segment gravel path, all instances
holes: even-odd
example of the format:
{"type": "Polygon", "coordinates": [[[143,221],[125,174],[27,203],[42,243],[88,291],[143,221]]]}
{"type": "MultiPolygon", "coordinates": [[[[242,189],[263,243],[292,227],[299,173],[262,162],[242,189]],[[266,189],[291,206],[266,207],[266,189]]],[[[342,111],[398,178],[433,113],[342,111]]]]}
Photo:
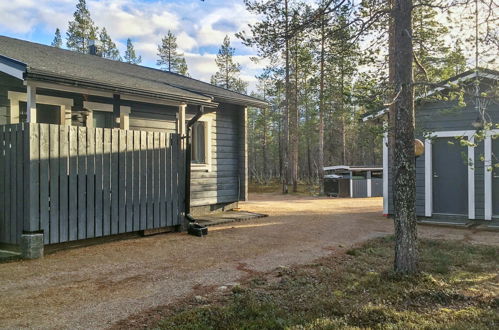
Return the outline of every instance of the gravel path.
{"type": "MultiPolygon", "coordinates": [[[[198,238],[181,233],[170,234],[119,241],[53,253],[41,260],[12,262],[0,265],[0,328],[49,328],[92,329],[109,327],[119,320],[152,308],[174,303],[187,296],[212,290],[223,285],[231,285],[252,274],[269,271],[278,266],[309,263],[317,258],[346,249],[368,239],[393,232],[392,222],[381,216],[382,200],[378,198],[362,199],[332,199],[261,194],[249,197],[253,200],[242,204],[242,209],[266,214],[270,217],[210,228],[209,236],[198,238]]],[[[492,232],[474,232],[469,230],[432,227],[420,227],[420,235],[425,237],[459,239],[478,243],[499,244],[499,234],[492,232]]]]}

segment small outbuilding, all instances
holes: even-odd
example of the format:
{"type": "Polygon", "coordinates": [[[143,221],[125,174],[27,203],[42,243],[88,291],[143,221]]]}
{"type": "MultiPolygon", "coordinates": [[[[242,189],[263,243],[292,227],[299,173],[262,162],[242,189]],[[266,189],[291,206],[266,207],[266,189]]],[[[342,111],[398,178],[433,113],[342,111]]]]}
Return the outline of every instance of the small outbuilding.
{"type": "Polygon", "coordinates": [[[326,195],[336,197],[351,197],[356,198],[375,197],[379,197],[383,196],[383,168],[380,166],[350,166],[340,165],[338,166],[324,167],[325,176],[324,177],[324,188],[326,195]]]}
{"type": "MultiPolygon", "coordinates": [[[[460,220],[488,220],[499,219],[499,136],[499,105],[498,98],[499,72],[487,69],[469,70],[442,82],[435,88],[427,92],[424,96],[417,99],[415,112],[416,138],[425,142],[424,154],[416,159],[416,212],[418,216],[432,221],[444,219],[460,220]],[[452,93],[461,93],[462,99],[452,97],[452,93]]],[[[390,164],[392,160],[390,152],[388,135],[385,133],[383,145],[383,168],[384,214],[388,215],[393,214],[393,181],[390,164]]],[[[377,118],[387,121],[389,114],[387,108],[366,117],[364,121],[377,118]]]]}

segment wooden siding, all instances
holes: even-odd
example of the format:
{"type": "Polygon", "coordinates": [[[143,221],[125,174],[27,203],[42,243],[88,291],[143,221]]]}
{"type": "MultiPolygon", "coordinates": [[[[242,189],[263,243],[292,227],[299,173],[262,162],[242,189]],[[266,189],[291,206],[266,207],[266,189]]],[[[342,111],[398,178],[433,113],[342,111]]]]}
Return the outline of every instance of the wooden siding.
{"type": "MultiPolygon", "coordinates": [[[[247,170],[244,151],[246,125],[244,115],[244,107],[230,104],[221,103],[217,111],[213,114],[211,124],[212,160],[210,172],[193,170],[192,175],[191,206],[197,206],[235,202],[245,198],[245,184],[247,176],[247,170]]],[[[154,132],[176,133],[178,107],[122,100],[122,105],[131,106],[130,121],[130,130],[154,132]]],[[[4,106],[9,111],[10,105],[6,95],[9,90],[25,92],[25,88],[21,81],[0,73],[0,107],[4,106]]],[[[75,104],[83,104],[83,96],[79,94],[59,91],[38,89],[37,93],[45,95],[73,99],[75,104]]],[[[84,99],[87,101],[112,104],[112,99],[89,95],[84,99]]],[[[93,162],[102,162],[108,158],[99,155],[93,162]]],[[[191,115],[195,113],[195,108],[189,106],[186,111],[191,115]]],[[[112,200],[103,199],[97,202],[104,204],[113,202],[112,200]]],[[[146,153],[131,156],[133,157],[147,157],[146,153]]],[[[110,168],[103,167],[99,170],[110,171],[110,168]]],[[[111,139],[111,136],[103,136],[102,138],[111,139]]],[[[110,161],[104,165],[110,167],[110,161]]],[[[108,153],[112,150],[110,145],[108,153]]],[[[68,180],[74,179],[69,176],[68,180]]],[[[178,170],[183,171],[183,167],[178,170]]]]}
{"type": "MultiPolygon", "coordinates": [[[[240,165],[241,155],[244,151],[241,142],[241,137],[244,126],[243,116],[243,107],[225,104],[221,104],[217,110],[212,116],[211,125],[211,132],[212,154],[211,167],[209,171],[193,169],[191,175],[191,206],[197,206],[235,202],[240,200],[240,192],[243,188],[240,181],[244,180],[244,172],[240,165]]],[[[187,110],[192,114],[192,109],[187,110]]]]}
{"type": "Polygon", "coordinates": [[[160,132],[143,132],[42,124],[0,125],[0,243],[18,244],[22,231],[32,232],[43,231],[45,244],[50,244],[181,224],[182,199],[179,195],[178,189],[183,186],[183,177],[179,171],[179,140],[177,135],[160,132]]]}

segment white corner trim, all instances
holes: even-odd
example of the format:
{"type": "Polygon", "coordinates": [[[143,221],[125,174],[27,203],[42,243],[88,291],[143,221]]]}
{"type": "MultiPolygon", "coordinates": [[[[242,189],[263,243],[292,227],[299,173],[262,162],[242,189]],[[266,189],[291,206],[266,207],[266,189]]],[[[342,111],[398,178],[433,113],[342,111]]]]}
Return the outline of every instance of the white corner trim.
{"type": "Polygon", "coordinates": [[[0,63],[0,72],[2,72],[6,74],[22,80],[24,79],[24,76],[25,70],[21,70],[17,68],[13,67],[3,63],[0,63]]]}
{"type": "MultiPolygon", "coordinates": [[[[475,165],[476,167],[475,160],[475,148],[468,146],[468,159],[471,165],[472,166],[468,165],[468,215],[469,219],[475,219],[475,165]]],[[[474,144],[474,133],[468,136],[470,142],[474,144]]]]}
{"type": "Polygon", "coordinates": [[[425,139],[425,150],[424,154],[425,160],[425,217],[432,217],[433,204],[433,200],[432,169],[432,144],[431,139],[425,139]]]}
{"type": "Polygon", "coordinates": [[[499,130],[492,130],[488,131],[484,141],[484,220],[492,220],[493,212],[493,190],[492,186],[493,174],[493,169],[490,168],[493,164],[492,159],[492,135],[499,134],[499,130]]]}
{"type": "MultiPolygon", "coordinates": [[[[83,104],[84,108],[86,108],[93,111],[98,111],[113,112],[113,104],[111,104],[95,102],[84,101],[83,104]]],[[[129,115],[131,111],[131,107],[129,106],[120,106],[120,114],[125,115],[129,115]]]]}
{"type": "Polygon", "coordinates": [[[484,220],[492,220],[492,171],[488,169],[492,164],[492,141],[491,137],[488,133],[484,141],[484,220]]]}
{"type": "Polygon", "coordinates": [[[350,183],[349,181],[350,185],[350,198],[353,198],[353,173],[354,172],[350,171],[350,183]]]}
{"type": "MultiPolygon", "coordinates": [[[[432,217],[433,205],[433,183],[432,176],[433,172],[432,165],[432,145],[431,138],[425,139],[425,217],[432,217]]],[[[468,161],[471,162],[472,166],[468,165],[468,219],[475,219],[475,172],[474,168],[475,164],[475,148],[472,146],[468,146],[468,161]]],[[[463,131],[444,131],[432,132],[431,137],[453,137],[466,136],[472,144],[474,141],[474,137],[475,131],[469,130],[463,131]]]]}
{"type": "Polygon", "coordinates": [[[372,182],[371,175],[372,175],[370,171],[369,171],[367,175],[368,176],[367,179],[367,197],[372,197],[372,182]]]}
{"type": "MultiPolygon", "coordinates": [[[[36,94],[36,103],[60,106],[73,107],[73,99],[57,97],[42,95],[36,94]]],[[[8,99],[12,102],[17,102],[21,101],[26,103],[28,98],[27,93],[22,92],[8,91],[8,99]]],[[[35,87],[39,87],[36,84],[35,87]]]]}
{"type": "Polygon", "coordinates": [[[389,210],[388,209],[389,198],[388,173],[389,156],[388,149],[388,135],[386,131],[383,136],[383,191],[383,213],[384,215],[388,215],[389,210]]]}

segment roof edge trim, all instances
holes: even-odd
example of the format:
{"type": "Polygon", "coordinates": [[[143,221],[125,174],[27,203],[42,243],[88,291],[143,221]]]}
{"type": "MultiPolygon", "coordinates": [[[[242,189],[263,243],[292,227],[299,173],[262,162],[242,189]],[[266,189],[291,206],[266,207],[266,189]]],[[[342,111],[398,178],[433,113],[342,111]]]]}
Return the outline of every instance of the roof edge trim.
{"type": "Polygon", "coordinates": [[[209,107],[218,107],[217,103],[211,101],[208,97],[202,98],[194,98],[180,97],[176,95],[154,93],[142,90],[131,89],[120,86],[116,86],[90,81],[77,80],[69,77],[50,75],[39,72],[27,72],[27,78],[34,81],[50,82],[63,85],[67,85],[77,87],[83,87],[117,93],[121,93],[140,96],[155,99],[155,98],[173,100],[173,101],[186,102],[195,105],[203,105],[209,107]]]}
{"type": "MultiPolygon", "coordinates": [[[[491,70],[479,69],[478,71],[472,70],[447,80],[440,86],[434,88],[425,93],[425,94],[418,97],[414,100],[418,100],[423,98],[428,97],[447,88],[451,87],[451,85],[460,83],[477,77],[480,78],[487,78],[493,80],[499,80],[499,74],[497,74],[491,70]]],[[[382,116],[388,112],[389,108],[385,108],[375,113],[368,115],[362,118],[362,121],[365,122],[382,116]]]]}
{"type": "Polygon", "coordinates": [[[10,58],[0,55],[0,72],[2,72],[6,74],[14,77],[23,81],[25,72],[26,72],[27,66],[26,64],[10,58]]]}

